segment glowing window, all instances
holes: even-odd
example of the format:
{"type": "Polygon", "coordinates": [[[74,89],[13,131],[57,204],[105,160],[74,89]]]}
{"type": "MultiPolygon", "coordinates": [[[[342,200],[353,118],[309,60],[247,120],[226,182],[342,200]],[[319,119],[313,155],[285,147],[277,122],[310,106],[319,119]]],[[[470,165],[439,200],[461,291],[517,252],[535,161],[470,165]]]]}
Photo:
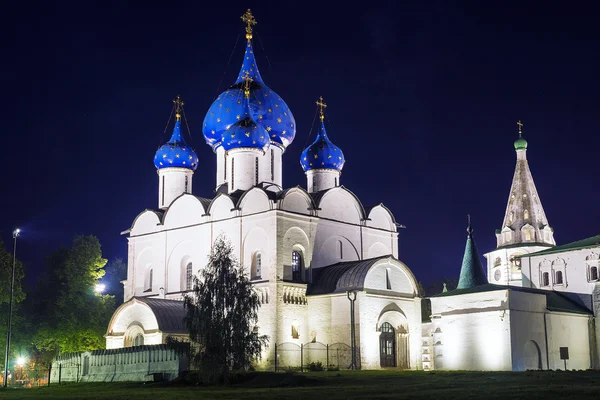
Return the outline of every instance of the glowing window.
{"type": "Polygon", "coordinates": [[[262,256],[260,252],[256,252],[254,256],[251,274],[252,279],[260,279],[261,277],[262,261],[262,256]]]}
{"type": "Polygon", "coordinates": [[[185,286],[186,290],[190,290],[192,289],[193,279],[192,268],[192,264],[191,262],[187,264],[186,269],[186,284],[185,286]]]}
{"type": "Polygon", "coordinates": [[[295,281],[301,281],[302,256],[301,255],[298,251],[293,251],[292,254],[292,279],[295,281]]]}
{"type": "Polygon", "coordinates": [[[295,320],[291,326],[291,335],[293,339],[299,339],[299,328],[297,320],[296,322],[295,320]]]}
{"type": "Polygon", "coordinates": [[[530,229],[526,229],[524,233],[525,233],[525,240],[530,241],[532,240],[532,233],[530,229]]]}

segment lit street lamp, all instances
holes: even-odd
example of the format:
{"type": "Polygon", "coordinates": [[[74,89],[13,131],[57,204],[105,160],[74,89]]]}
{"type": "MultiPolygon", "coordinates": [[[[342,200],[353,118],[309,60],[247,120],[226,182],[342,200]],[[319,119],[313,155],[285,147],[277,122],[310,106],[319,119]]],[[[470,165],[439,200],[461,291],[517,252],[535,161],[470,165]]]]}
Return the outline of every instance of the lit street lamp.
{"type": "Polygon", "coordinates": [[[104,284],[99,283],[97,284],[96,285],[94,291],[99,294],[101,294],[105,291],[106,285],[104,284]]]}
{"type": "Polygon", "coordinates": [[[13,259],[12,274],[10,291],[9,310],[7,329],[6,353],[5,358],[4,379],[3,386],[7,387],[8,382],[9,364],[9,358],[10,344],[11,332],[12,312],[14,289],[15,272],[16,258],[16,250],[17,238],[20,233],[20,229],[16,229],[13,233],[14,244],[13,255],[13,259]]]}

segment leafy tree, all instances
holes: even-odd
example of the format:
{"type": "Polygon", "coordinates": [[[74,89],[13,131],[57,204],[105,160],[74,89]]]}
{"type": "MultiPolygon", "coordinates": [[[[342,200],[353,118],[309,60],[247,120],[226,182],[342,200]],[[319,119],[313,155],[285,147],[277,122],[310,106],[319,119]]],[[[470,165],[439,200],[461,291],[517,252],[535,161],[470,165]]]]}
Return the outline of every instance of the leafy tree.
{"type": "Polygon", "coordinates": [[[47,353],[51,355],[66,352],[85,351],[104,348],[105,342],[103,336],[114,308],[114,296],[94,294],[94,287],[105,272],[103,268],[106,262],[101,253],[101,245],[95,236],[75,236],[71,248],[61,248],[48,257],[46,272],[36,287],[34,311],[36,315],[38,330],[33,340],[37,351],[43,355],[47,353]]]}
{"type": "Polygon", "coordinates": [[[197,345],[198,350],[194,355],[194,360],[206,377],[211,381],[222,378],[227,379],[231,371],[249,369],[252,362],[260,358],[261,351],[267,344],[267,335],[258,336],[257,329],[258,310],[260,306],[259,298],[238,262],[234,258],[231,244],[220,235],[215,242],[207,266],[201,273],[201,280],[195,277],[193,292],[184,299],[187,312],[185,320],[191,341],[197,345]]]}

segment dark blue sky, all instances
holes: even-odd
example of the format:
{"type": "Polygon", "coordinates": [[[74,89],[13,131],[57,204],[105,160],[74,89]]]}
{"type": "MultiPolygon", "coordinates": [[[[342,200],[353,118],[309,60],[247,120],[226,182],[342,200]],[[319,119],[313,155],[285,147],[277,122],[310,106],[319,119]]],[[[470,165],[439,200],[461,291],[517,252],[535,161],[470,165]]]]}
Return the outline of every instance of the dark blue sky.
{"type": "Polygon", "coordinates": [[[369,2],[356,7],[333,5],[322,2],[228,2],[224,3],[178,2],[162,7],[116,1],[96,9],[86,2],[54,4],[26,2],[7,10],[3,31],[1,76],[4,153],[1,235],[8,242],[14,226],[24,229],[18,255],[28,266],[29,282],[42,269],[45,256],[78,233],[98,235],[106,257],[126,256],[126,239],[119,235],[142,209],[156,207],[157,176],[153,164],[154,151],[170,136],[163,133],[176,94],[184,98],[194,146],[200,160],[194,179],[194,194],[211,197],[215,182],[215,158],[201,135],[202,120],[215,95],[234,81],[241,63],[244,38],[240,15],[250,6],[258,21],[254,46],[264,81],[283,97],[295,115],[298,128],[295,141],[284,154],[284,186],[306,185],[299,160],[315,114],[315,101],[321,94],[327,103],[327,127],[330,138],[343,149],[347,160],[340,182],[358,195],[366,206],[383,202],[407,228],[400,233],[400,257],[422,281],[458,276],[465,240],[466,213],[471,213],[480,254],[495,248],[494,230],[501,225],[515,163],[516,120],[523,119],[531,169],[544,207],[559,244],[598,234],[600,89],[599,33],[594,9],[540,2],[498,3],[495,8],[486,2],[369,2]]]}

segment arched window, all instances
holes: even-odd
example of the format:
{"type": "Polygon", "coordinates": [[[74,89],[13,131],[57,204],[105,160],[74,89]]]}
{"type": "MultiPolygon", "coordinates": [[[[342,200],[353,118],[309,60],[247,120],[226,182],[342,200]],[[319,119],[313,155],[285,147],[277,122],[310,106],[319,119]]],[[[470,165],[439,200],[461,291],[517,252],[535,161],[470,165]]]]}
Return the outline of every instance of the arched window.
{"type": "Polygon", "coordinates": [[[563,283],[563,275],[562,271],[556,271],[555,278],[555,284],[560,285],[564,284],[563,283]]]}
{"type": "Polygon", "coordinates": [[[234,177],[235,179],[235,172],[234,159],[232,156],[231,165],[231,190],[233,191],[235,187],[235,182],[234,177]]]}
{"type": "Polygon", "coordinates": [[[193,266],[192,262],[189,262],[186,267],[185,274],[185,290],[192,290],[193,280],[193,272],[192,268],[193,266]]]}
{"type": "Polygon", "coordinates": [[[252,279],[261,279],[262,267],[262,256],[261,252],[256,252],[254,256],[252,261],[251,276],[252,279]]]}
{"type": "Polygon", "coordinates": [[[299,326],[298,321],[294,320],[291,326],[291,335],[293,339],[298,339],[300,335],[299,334],[299,326]]]}
{"type": "Polygon", "coordinates": [[[255,159],[255,186],[258,186],[259,180],[259,160],[257,156],[255,159]]]}
{"type": "Polygon", "coordinates": [[[599,281],[599,273],[600,261],[600,257],[597,253],[593,253],[586,257],[586,261],[588,272],[588,279],[590,282],[599,281]]]}
{"type": "Polygon", "coordinates": [[[543,272],[542,277],[542,286],[549,286],[550,284],[549,277],[549,273],[547,272],[543,272]]]}
{"type": "Polygon", "coordinates": [[[292,254],[292,280],[295,281],[301,281],[302,265],[302,255],[297,251],[293,251],[292,254]]]}
{"type": "Polygon", "coordinates": [[[185,176],[184,192],[187,193],[188,193],[188,176],[185,176]]]}
{"type": "Polygon", "coordinates": [[[145,283],[144,290],[145,292],[149,292],[152,291],[153,283],[153,268],[149,267],[146,272],[145,283]]]}
{"type": "Polygon", "coordinates": [[[524,218],[525,220],[529,219],[529,212],[528,210],[524,210],[524,218]]]}
{"type": "Polygon", "coordinates": [[[271,149],[271,172],[271,181],[274,181],[274,151],[275,150],[271,149]]]}
{"type": "Polygon", "coordinates": [[[494,267],[497,267],[501,265],[501,259],[502,258],[498,257],[494,260],[494,267]]]}
{"type": "Polygon", "coordinates": [[[338,250],[339,258],[342,259],[343,259],[343,245],[342,241],[338,240],[338,250]]]}

